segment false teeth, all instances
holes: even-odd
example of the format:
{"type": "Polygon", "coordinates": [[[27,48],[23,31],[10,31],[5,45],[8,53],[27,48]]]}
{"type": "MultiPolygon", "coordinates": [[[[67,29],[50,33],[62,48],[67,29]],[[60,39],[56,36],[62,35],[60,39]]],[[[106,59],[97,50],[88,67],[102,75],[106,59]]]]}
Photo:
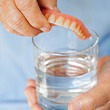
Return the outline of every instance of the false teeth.
{"type": "Polygon", "coordinates": [[[49,23],[53,23],[54,25],[55,21],[55,15],[53,14],[51,14],[48,19],[49,23]]]}
{"type": "Polygon", "coordinates": [[[66,20],[64,23],[63,27],[68,28],[70,27],[70,20],[66,20]]]}
{"type": "Polygon", "coordinates": [[[70,26],[70,28],[71,30],[75,30],[76,28],[77,23],[75,22],[73,22],[70,26]]]}
{"type": "Polygon", "coordinates": [[[59,19],[58,17],[55,23],[56,25],[63,26],[64,20],[64,18],[63,17],[59,17],[59,19]]]}

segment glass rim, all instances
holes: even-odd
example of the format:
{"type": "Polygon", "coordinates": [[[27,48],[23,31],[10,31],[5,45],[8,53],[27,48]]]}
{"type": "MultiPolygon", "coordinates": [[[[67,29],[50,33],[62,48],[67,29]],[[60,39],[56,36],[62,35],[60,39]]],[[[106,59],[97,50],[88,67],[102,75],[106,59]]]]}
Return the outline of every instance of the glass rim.
{"type": "Polygon", "coordinates": [[[55,52],[47,51],[42,49],[38,46],[36,44],[34,40],[36,37],[33,37],[32,40],[33,45],[40,51],[44,53],[52,54],[56,55],[60,55],[67,56],[69,54],[70,55],[74,55],[72,56],[76,55],[87,52],[88,51],[92,49],[98,44],[98,39],[99,41],[98,35],[94,30],[90,29],[88,29],[94,33],[90,38],[91,40],[92,36],[95,36],[96,38],[96,40],[91,46],[86,49],[80,51],[72,52],[74,51],[68,52],[55,52]]]}

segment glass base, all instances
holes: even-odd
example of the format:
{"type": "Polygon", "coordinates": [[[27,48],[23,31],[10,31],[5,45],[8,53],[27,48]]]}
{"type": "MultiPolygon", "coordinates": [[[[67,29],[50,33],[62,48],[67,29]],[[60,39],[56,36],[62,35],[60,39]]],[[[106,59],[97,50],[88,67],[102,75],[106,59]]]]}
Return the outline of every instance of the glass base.
{"type": "Polygon", "coordinates": [[[68,110],[68,104],[59,104],[49,101],[42,97],[43,98],[40,97],[38,101],[39,104],[43,110],[68,110]]]}

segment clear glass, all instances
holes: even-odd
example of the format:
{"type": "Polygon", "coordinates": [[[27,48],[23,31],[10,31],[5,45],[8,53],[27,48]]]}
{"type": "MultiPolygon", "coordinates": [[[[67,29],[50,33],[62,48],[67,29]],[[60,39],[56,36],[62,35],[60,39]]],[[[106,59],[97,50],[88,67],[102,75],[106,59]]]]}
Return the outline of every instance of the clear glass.
{"type": "Polygon", "coordinates": [[[37,91],[36,91],[38,99],[38,102],[44,110],[67,110],[68,104],[70,101],[78,95],[88,91],[89,90],[96,85],[97,81],[96,75],[97,71],[98,53],[98,39],[97,35],[94,31],[90,30],[92,37],[86,40],[81,40],[76,37],[73,32],[67,29],[55,26],[51,31],[47,33],[43,33],[33,38],[34,52],[35,67],[36,73],[35,72],[36,77],[36,81],[37,91]]]}

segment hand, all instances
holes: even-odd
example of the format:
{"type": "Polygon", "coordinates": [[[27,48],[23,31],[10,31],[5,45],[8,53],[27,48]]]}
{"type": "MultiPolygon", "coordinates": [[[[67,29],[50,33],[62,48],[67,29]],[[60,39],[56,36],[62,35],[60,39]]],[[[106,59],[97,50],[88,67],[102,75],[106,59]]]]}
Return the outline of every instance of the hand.
{"type": "MultiPolygon", "coordinates": [[[[100,59],[99,58],[98,69],[98,82],[97,86],[96,86],[92,89],[86,93],[80,95],[71,101],[71,102],[68,107],[68,110],[110,110],[110,92],[109,94],[110,90],[110,57],[104,57],[100,59]]],[[[28,83],[28,87],[27,87],[25,92],[28,100],[28,102],[31,108],[31,110],[42,110],[38,104],[37,102],[37,98],[35,94],[36,94],[35,89],[35,81],[33,80],[29,80],[28,83]]]]}
{"type": "Polygon", "coordinates": [[[30,106],[31,110],[42,110],[40,106],[39,106],[37,102],[36,89],[36,84],[34,80],[28,80],[27,84],[27,88],[25,90],[25,94],[27,98],[29,106],[30,106]]]}
{"type": "Polygon", "coordinates": [[[0,22],[3,24],[7,31],[24,36],[34,36],[38,34],[43,31],[45,32],[49,31],[51,27],[50,26],[50,25],[45,17],[42,13],[40,9],[43,8],[47,8],[53,10],[58,10],[57,7],[57,0],[0,0],[0,22]]]}
{"type": "Polygon", "coordinates": [[[98,67],[98,82],[97,86],[92,89],[86,93],[85,93],[81,95],[80,95],[74,99],[72,101],[69,105],[69,110],[110,110],[110,56],[108,57],[104,57],[99,60],[98,67]]]}

